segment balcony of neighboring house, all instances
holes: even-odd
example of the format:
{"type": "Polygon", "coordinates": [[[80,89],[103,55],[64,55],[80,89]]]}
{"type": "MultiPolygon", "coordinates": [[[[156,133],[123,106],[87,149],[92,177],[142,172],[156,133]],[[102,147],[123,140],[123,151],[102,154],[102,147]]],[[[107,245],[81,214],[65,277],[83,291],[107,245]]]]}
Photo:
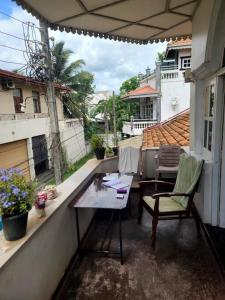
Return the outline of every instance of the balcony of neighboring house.
{"type": "Polygon", "coordinates": [[[158,114],[158,99],[159,95],[157,90],[148,85],[140,87],[133,91],[131,91],[123,97],[123,101],[128,101],[129,103],[136,102],[136,114],[129,119],[131,120],[124,121],[123,124],[122,132],[124,135],[131,136],[141,135],[144,129],[153,126],[157,124],[158,114]]]}
{"type": "Polygon", "coordinates": [[[148,128],[157,124],[157,120],[148,119],[140,118],[131,118],[130,121],[124,121],[123,124],[122,133],[131,136],[141,135],[144,129],[148,128]]]}

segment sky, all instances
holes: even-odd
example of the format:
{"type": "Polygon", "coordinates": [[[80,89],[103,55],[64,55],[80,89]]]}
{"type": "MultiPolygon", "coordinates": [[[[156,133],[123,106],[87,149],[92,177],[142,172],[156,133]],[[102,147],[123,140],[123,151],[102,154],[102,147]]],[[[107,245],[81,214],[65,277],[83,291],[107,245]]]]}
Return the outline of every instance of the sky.
{"type": "MultiPolygon", "coordinates": [[[[165,51],[166,43],[162,43],[145,45],[137,45],[92,37],[80,36],[75,34],[49,30],[49,36],[54,36],[56,41],[65,41],[65,47],[70,49],[75,53],[70,56],[70,62],[78,59],[82,59],[86,62],[85,69],[94,74],[94,79],[95,91],[108,90],[118,92],[122,82],[133,76],[137,75],[140,72],[145,73],[146,68],[154,69],[157,52],[165,51]]],[[[24,63],[25,59],[22,52],[2,47],[5,45],[19,49],[25,49],[24,41],[10,37],[2,33],[3,32],[18,36],[23,38],[23,33],[22,24],[9,17],[3,15],[1,11],[11,16],[24,21],[30,21],[38,25],[38,21],[33,17],[10,0],[0,0],[0,50],[1,55],[0,59],[10,62],[24,63]]],[[[5,63],[0,61],[0,68],[8,70],[13,70],[22,66],[15,64],[5,63]]]]}

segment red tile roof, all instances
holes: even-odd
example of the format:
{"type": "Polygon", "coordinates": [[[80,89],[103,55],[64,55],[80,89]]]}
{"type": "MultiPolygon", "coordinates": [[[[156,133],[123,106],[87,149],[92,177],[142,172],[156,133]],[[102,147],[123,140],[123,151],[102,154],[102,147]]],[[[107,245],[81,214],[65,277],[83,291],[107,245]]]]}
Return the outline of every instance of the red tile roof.
{"type": "Polygon", "coordinates": [[[169,42],[167,46],[170,47],[174,47],[178,46],[176,47],[185,46],[191,46],[192,44],[192,40],[189,38],[185,39],[183,39],[169,42]]]}
{"type": "Polygon", "coordinates": [[[145,96],[149,95],[158,94],[158,91],[150,86],[151,85],[145,85],[147,86],[139,87],[138,88],[127,93],[123,98],[124,99],[131,97],[140,96],[145,96]]]}
{"type": "Polygon", "coordinates": [[[142,147],[145,148],[159,147],[161,145],[172,145],[189,146],[190,119],[189,110],[187,110],[173,117],[167,121],[161,123],[151,127],[147,128],[143,131],[143,140],[142,147]]]}
{"type": "MultiPolygon", "coordinates": [[[[30,84],[39,85],[44,85],[46,84],[42,82],[34,79],[30,77],[25,76],[21,74],[5,70],[1,69],[0,70],[0,77],[15,79],[16,80],[20,80],[30,84]]],[[[71,89],[67,87],[57,83],[54,83],[54,87],[57,89],[64,90],[69,90],[71,89]]]]}

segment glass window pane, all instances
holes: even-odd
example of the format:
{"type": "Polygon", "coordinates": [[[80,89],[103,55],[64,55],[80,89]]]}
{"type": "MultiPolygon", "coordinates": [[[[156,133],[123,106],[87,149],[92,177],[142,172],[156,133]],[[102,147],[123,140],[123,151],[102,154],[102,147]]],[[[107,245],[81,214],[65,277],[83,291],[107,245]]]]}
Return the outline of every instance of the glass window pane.
{"type": "Polygon", "coordinates": [[[204,146],[206,149],[207,145],[207,139],[208,133],[207,135],[208,131],[208,122],[206,119],[204,122],[204,146]]]}
{"type": "Polygon", "coordinates": [[[213,117],[214,99],[215,101],[215,86],[213,85],[210,86],[209,97],[209,116],[212,117],[213,117]]]}
{"type": "Polygon", "coordinates": [[[212,145],[212,121],[209,121],[208,137],[208,150],[211,151],[212,145]]]}
{"type": "Polygon", "coordinates": [[[13,90],[13,96],[16,97],[21,97],[22,96],[21,93],[21,89],[20,88],[16,88],[14,89],[13,90]]]}

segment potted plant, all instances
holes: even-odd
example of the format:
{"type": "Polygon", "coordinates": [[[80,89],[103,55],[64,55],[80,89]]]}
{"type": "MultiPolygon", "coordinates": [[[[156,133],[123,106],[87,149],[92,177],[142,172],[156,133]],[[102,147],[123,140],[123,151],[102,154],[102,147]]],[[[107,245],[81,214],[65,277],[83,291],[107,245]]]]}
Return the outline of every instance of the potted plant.
{"type": "Polygon", "coordinates": [[[112,150],[115,156],[118,156],[118,151],[117,138],[116,140],[114,136],[112,139],[114,146],[113,148],[112,146],[112,150]]]}
{"type": "Polygon", "coordinates": [[[114,154],[112,148],[108,146],[106,150],[106,157],[109,158],[114,156],[114,154]]]}
{"type": "Polygon", "coordinates": [[[104,159],[105,151],[104,142],[103,138],[95,134],[96,135],[92,135],[91,140],[91,147],[96,156],[97,159],[99,160],[104,159]]]}
{"type": "Polygon", "coordinates": [[[12,241],[23,237],[26,233],[28,214],[29,210],[31,209],[34,198],[35,186],[33,182],[27,182],[20,169],[14,168],[9,169],[0,169],[0,214],[2,217],[3,232],[6,240],[12,241]]]}
{"type": "Polygon", "coordinates": [[[45,212],[45,206],[47,199],[47,193],[45,192],[39,192],[37,196],[37,198],[34,204],[36,212],[39,218],[41,218],[45,216],[46,215],[45,212]]]}

